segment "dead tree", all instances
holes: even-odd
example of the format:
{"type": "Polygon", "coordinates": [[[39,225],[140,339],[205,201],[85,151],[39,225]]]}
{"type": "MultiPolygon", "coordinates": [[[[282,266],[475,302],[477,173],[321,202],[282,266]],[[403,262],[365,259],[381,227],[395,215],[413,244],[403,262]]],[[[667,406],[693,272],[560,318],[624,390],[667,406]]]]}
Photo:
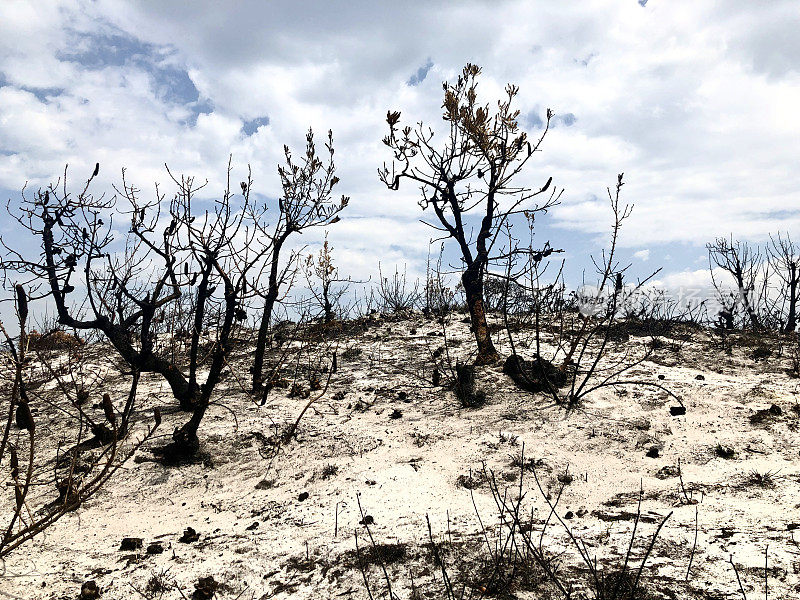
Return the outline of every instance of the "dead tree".
{"type": "Polygon", "coordinates": [[[31,199],[23,191],[21,207],[8,211],[39,243],[41,250],[37,256],[24,256],[7,240],[1,240],[6,253],[0,264],[5,273],[14,272],[27,277],[26,285],[43,287],[38,298],[46,297],[54,305],[59,324],[80,331],[100,331],[135,374],[150,372],[162,375],[182,408],[193,412],[189,421],[172,434],[178,447],[190,450],[197,446],[197,431],[230,352],[230,337],[235,321],[246,318],[242,303],[250,270],[262,259],[268,248],[257,244],[255,228],[247,223],[251,178],[241,184],[242,194],[235,197],[230,188],[230,162],[226,188],[221,197],[198,209],[196,196],[206,184],[196,184],[192,177],[170,177],[178,189],[168,201],[157,185],[153,200],[141,201],[139,189],[128,183],[123,170],[122,185],[113,197],[94,196],[89,190],[99,166],[76,196],[68,190],[66,169],[63,180],[37,191],[31,199]],[[163,351],[163,340],[176,334],[168,328],[174,321],[169,315],[180,305],[188,311],[190,342],[188,356],[178,357],[163,351]],[[112,221],[116,216],[128,220],[130,225],[122,240],[115,239],[112,221]],[[188,309],[179,303],[187,295],[194,298],[188,309]],[[200,372],[207,372],[202,382],[200,372]]]}
{"type": "MultiPolygon", "coordinates": [[[[763,275],[764,260],[760,250],[753,248],[745,242],[735,241],[731,238],[719,237],[713,242],[706,245],[708,253],[712,282],[720,297],[726,297],[725,288],[714,273],[715,267],[733,278],[736,288],[736,301],[741,303],[747,319],[753,329],[758,330],[762,329],[762,325],[759,315],[759,303],[763,300],[766,289],[766,279],[763,275]]],[[[730,310],[736,309],[734,305],[730,310]]]]}
{"type": "Polygon", "coordinates": [[[310,128],[306,136],[306,150],[301,162],[295,162],[288,146],[284,146],[286,164],[278,167],[282,188],[282,195],[278,200],[277,220],[274,226],[260,225],[260,231],[270,239],[271,247],[266,286],[256,288],[263,300],[252,369],[252,385],[254,392],[263,389],[264,363],[270,325],[274,307],[279,298],[288,291],[298,272],[300,252],[292,252],[284,264],[282,253],[289,237],[314,227],[329,225],[339,220],[338,213],[348,204],[349,198],[344,195],[334,201],[333,189],[340,179],[335,175],[333,140],[330,130],[325,146],[328,156],[326,163],[318,156],[313,137],[313,133],[310,128]]]}
{"type": "Polygon", "coordinates": [[[770,269],[782,284],[779,293],[783,305],[787,307],[787,317],[782,329],[786,333],[794,332],[797,326],[798,285],[800,281],[800,254],[788,234],[784,238],[779,232],[776,237],[770,236],[770,244],[767,248],[767,258],[770,269]]]}
{"type": "Polygon", "coordinates": [[[519,87],[508,84],[494,114],[488,104],[480,105],[477,99],[477,78],[481,71],[479,67],[467,63],[455,84],[444,83],[443,118],[450,130],[441,147],[434,147],[434,130],[420,123],[414,128],[407,126],[399,130],[400,112],[387,113],[389,133],[382,142],[393,151],[393,166],[379,169],[380,180],[393,190],[397,190],[403,178],[419,184],[422,197],[419,203],[423,210],[432,209],[439,224],[426,223],[443,234],[442,239],[453,238],[459,246],[463,267],[461,278],[478,350],[477,363],[491,363],[499,358],[488,330],[484,294],[484,280],[500,230],[517,213],[545,210],[556,202],[560,194],[552,192],[543,204],[530,204],[531,200],[550,189],[551,178],[538,190],[513,183],[544,139],[553,113],[547,111],[547,125],[538,140],[531,144],[526,133],[521,131],[518,123],[519,111],[511,107],[519,87]],[[475,213],[479,218],[476,236],[472,230],[475,213]]]}

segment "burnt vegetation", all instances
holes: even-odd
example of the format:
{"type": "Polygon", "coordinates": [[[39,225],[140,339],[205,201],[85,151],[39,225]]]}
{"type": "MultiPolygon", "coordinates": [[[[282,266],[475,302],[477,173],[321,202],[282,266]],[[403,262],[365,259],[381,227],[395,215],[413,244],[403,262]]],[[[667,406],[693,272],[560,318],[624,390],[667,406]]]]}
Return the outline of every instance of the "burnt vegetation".
{"type": "MultiPolygon", "coordinates": [[[[343,389],[331,392],[343,365],[366,362],[374,372],[398,374],[442,398],[460,414],[474,414],[493,402],[493,387],[485,383],[487,372],[530,403],[556,408],[567,420],[599,391],[622,395],[629,388],[656,391],[662,412],[678,418],[691,409],[667,382],[642,375],[644,362],[665,363],[696,337],[730,354],[737,346],[753,361],[790,360],[789,376],[800,377],[800,350],[796,336],[800,254],[788,234],[775,234],[764,247],[720,237],[706,246],[715,298],[683,304],[652,285],[658,270],[636,276],[620,256],[620,234],[634,207],[624,201],[624,175],[620,173],[607,190],[611,228],[606,248],[590,258],[594,269],[575,286],[559,247],[538,239],[535,224],[560,202],[563,191],[544,175],[535,187],[523,184],[546,140],[553,111],[533,138],[521,129],[514,84],[495,105],[479,100],[480,68],[469,63],[455,81],[443,83],[443,127],[403,125],[400,112],[388,111],[385,144],[391,159],[377,171],[389,191],[416,185],[423,217],[434,232],[424,275],[409,275],[407,265],[378,266],[378,281],[361,281],[342,272],[327,231],[345,216],[350,197],[339,194],[331,131],[319,151],[311,130],[299,155],[284,147],[284,163],[277,168],[282,194],[273,200],[260,201],[249,167],[240,179],[229,160],[218,194],[197,178],[165,170],[168,185],[145,192],[131,183],[125,170],[113,190],[96,190],[100,165],[77,187],[67,169],[55,183],[33,191],[24,187],[20,202],[9,202],[8,212],[35,247],[5,238],[1,262],[10,322],[0,325],[3,337],[2,398],[0,560],[92,497],[137,452],[147,448],[168,465],[183,465],[202,456],[202,424],[211,407],[222,407],[237,421],[243,410],[231,397],[262,408],[276,393],[300,401],[298,412],[253,436],[267,463],[308,439],[307,415],[339,414],[330,402],[345,404],[351,416],[373,406],[343,389]],[[416,341],[414,361],[393,359],[361,347],[353,338],[378,340],[406,321],[416,324],[407,335],[416,341]],[[324,228],[324,239],[316,250],[299,244],[303,233],[324,228]],[[165,444],[155,438],[164,414],[174,427],[165,444]],[[142,393],[143,381],[167,389],[156,401],[142,393]],[[457,323],[469,327],[471,339],[454,339],[457,323]]],[[[359,573],[368,597],[398,598],[387,565],[421,563],[440,598],[512,597],[524,590],[555,598],[669,598],[648,575],[648,562],[670,512],[641,538],[641,492],[629,543],[618,561],[600,562],[563,516],[558,502],[572,479],[565,472],[558,489],[544,488],[536,465],[520,457],[502,484],[488,467],[459,481],[472,495],[485,488],[497,509],[497,526],[481,526],[480,544],[459,544],[436,533],[428,519],[427,540],[420,546],[376,541],[364,511],[347,564],[359,573]],[[531,475],[547,520],[534,520],[522,484],[531,475]],[[573,563],[544,543],[555,528],[572,553],[573,563]]],[[[410,398],[407,389],[373,390],[393,402],[385,418],[399,421],[410,398]]],[[[738,485],[770,491],[782,481],[776,471],[751,472],[738,485]]],[[[780,409],[757,413],[753,424],[768,424],[783,417],[780,409]]],[[[194,597],[214,597],[218,585],[199,585],[194,597]]],[[[331,462],[318,479],[336,480],[339,467],[331,462]]],[[[717,443],[715,453],[733,461],[736,451],[717,443]]],[[[314,561],[308,555],[294,566],[313,571],[314,561]]],[[[412,578],[409,598],[425,598],[412,578]]],[[[659,456],[654,444],[647,456],[659,456]]]]}

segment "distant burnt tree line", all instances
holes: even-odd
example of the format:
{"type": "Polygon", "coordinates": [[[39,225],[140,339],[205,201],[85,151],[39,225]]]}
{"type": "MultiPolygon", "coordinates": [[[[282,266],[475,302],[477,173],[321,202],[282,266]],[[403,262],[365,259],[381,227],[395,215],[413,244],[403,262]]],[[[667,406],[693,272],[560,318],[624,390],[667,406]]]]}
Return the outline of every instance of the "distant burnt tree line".
{"type": "Polygon", "coordinates": [[[712,282],[719,307],[716,325],[726,330],[747,329],[759,332],[772,332],[793,333],[797,329],[800,274],[800,247],[796,246],[787,232],[770,235],[768,243],[761,245],[738,240],[731,236],[718,238],[706,245],[712,282]]]}

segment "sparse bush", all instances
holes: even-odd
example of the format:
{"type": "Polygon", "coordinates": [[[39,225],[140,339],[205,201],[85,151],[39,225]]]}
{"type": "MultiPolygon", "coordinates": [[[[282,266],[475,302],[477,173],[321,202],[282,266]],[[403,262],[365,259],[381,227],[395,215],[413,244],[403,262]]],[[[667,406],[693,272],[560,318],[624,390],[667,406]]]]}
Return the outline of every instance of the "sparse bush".
{"type": "Polygon", "coordinates": [[[56,351],[68,351],[80,347],[86,342],[75,334],[72,334],[60,329],[56,329],[43,334],[35,330],[30,332],[27,337],[28,349],[33,352],[56,351]]]}
{"type": "Polygon", "coordinates": [[[320,472],[320,479],[326,480],[337,475],[339,471],[339,467],[334,464],[330,463],[326,464],[320,472]]]}
{"type": "Polygon", "coordinates": [[[435,265],[431,265],[430,253],[429,251],[426,267],[426,282],[424,292],[424,303],[423,310],[428,314],[442,318],[452,311],[456,309],[456,293],[449,286],[442,271],[442,258],[444,245],[442,244],[435,265]]]}
{"type": "Polygon", "coordinates": [[[380,301],[380,311],[396,313],[411,310],[416,307],[420,299],[419,286],[418,281],[411,285],[407,283],[406,267],[401,275],[396,267],[394,274],[391,279],[384,277],[379,262],[379,281],[378,294],[380,301]]]}
{"type": "MultiPolygon", "coordinates": [[[[427,587],[412,578],[410,600],[423,597],[441,597],[451,600],[461,600],[487,597],[514,598],[519,591],[535,591],[540,597],[574,599],[575,591],[582,588],[593,600],[649,600],[658,597],[676,597],[673,593],[656,596],[645,582],[644,571],[662,528],[672,513],[659,521],[656,529],[647,542],[638,567],[634,566],[634,549],[641,517],[641,493],[630,541],[621,559],[599,560],[559,515],[557,508],[565,484],[551,496],[540,485],[533,460],[531,469],[538,489],[547,506],[547,518],[542,522],[524,507],[523,480],[526,468],[520,467],[519,482],[513,484],[518,493],[500,487],[494,473],[484,466],[482,478],[487,484],[498,511],[497,520],[500,524],[497,528],[487,528],[479,513],[479,546],[454,542],[449,538],[442,542],[436,540],[430,520],[427,516],[429,561],[438,574],[427,587]],[[580,569],[567,564],[564,556],[549,552],[544,544],[544,539],[551,526],[558,526],[565,532],[580,563],[580,569]]],[[[386,545],[376,542],[369,527],[365,524],[368,544],[362,548],[356,531],[357,564],[369,598],[384,597],[393,600],[400,597],[394,589],[400,585],[389,576],[387,568],[389,561],[380,560],[386,545]],[[370,568],[374,564],[383,574],[383,586],[381,590],[371,581],[370,568]]]]}
{"type": "Polygon", "coordinates": [[[349,278],[339,278],[338,268],[334,264],[332,252],[333,247],[329,245],[326,232],[324,242],[316,257],[312,253],[307,256],[304,268],[304,272],[313,301],[320,318],[324,324],[331,324],[340,315],[344,312],[340,301],[353,281],[349,278]]]}
{"type": "Polygon", "coordinates": [[[743,477],[742,482],[742,486],[753,487],[757,487],[767,489],[771,489],[775,488],[778,481],[785,477],[780,476],[778,471],[773,471],[769,470],[763,472],[755,470],[752,470],[743,477]]]}
{"type": "Polygon", "coordinates": [[[628,379],[627,374],[651,355],[655,349],[651,343],[636,356],[627,348],[622,359],[611,360],[608,365],[602,362],[613,344],[622,344],[628,341],[627,323],[619,320],[627,296],[636,293],[658,270],[626,291],[623,280],[624,269],[618,264],[617,245],[622,225],[631,214],[632,206],[620,203],[624,176],[619,173],[615,189],[607,189],[614,220],[608,249],[603,251],[601,260],[592,259],[597,269],[598,285],[577,295],[578,312],[571,313],[564,311],[562,276],[563,262],[551,283],[543,284],[543,276],[550,265],[546,252],[534,250],[532,246],[509,251],[503,280],[519,283],[526,277],[524,289],[532,303],[531,311],[518,310],[516,302],[507,293],[503,299],[503,323],[513,353],[503,369],[521,388],[535,393],[543,392],[551,396],[556,403],[574,406],[589,394],[604,387],[626,385],[650,386],[666,392],[682,404],[678,398],[661,384],[639,379],[628,379]],[[534,349],[533,360],[527,361],[517,355],[520,332],[531,329],[533,339],[526,341],[526,346],[534,349]],[[544,337],[548,323],[554,331],[546,343],[552,350],[546,355],[544,337]],[[510,314],[516,315],[516,327],[512,327],[510,314]],[[517,257],[525,258],[520,266],[516,265],[517,257]],[[526,319],[531,322],[526,328],[526,319]]]}
{"type": "MultiPolygon", "coordinates": [[[[9,466],[0,477],[0,517],[3,523],[0,536],[0,560],[51,526],[64,515],[75,510],[96,493],[123,464],[154,432],[160,423],[160,414],[156,408],[153,425],[144,429],[144,436],[125,447],[121,444],[129,433],[130,409],[136,394],[138,377],[133,378],[125,409],[120,413],[108,393],[102,395],[102,418],[90,414],[77,396],[86,390],[81,379],[68,380],[48,363],[41,371],[48,377],[52,376],[57,384],[53,392],[38,390],[35,395],[29,393],[38,383],[31,379],[34,367],[27,329],[29,310],[28,294],[22,285],[15,285],[14,294],[19,334],[12,337],[1,322],[0,331],[5,338],[7,349],[0,357],[0,376],[10,383],[10,393],[0,396],[0,412],[6,416],[0,440],[0,464],[9,466]],[[64,441],[54,449],[42,434],[55,425],[64,441]],[[94,437],[84,440],[87,427],[94,437]]],[[[73,357],[68,372],[73,376],[78,372],[77,357],[73,357]]],[[[46,354],[40,350],[35,357],[42,361],[49,361],[52,348],[46,354]]]]}

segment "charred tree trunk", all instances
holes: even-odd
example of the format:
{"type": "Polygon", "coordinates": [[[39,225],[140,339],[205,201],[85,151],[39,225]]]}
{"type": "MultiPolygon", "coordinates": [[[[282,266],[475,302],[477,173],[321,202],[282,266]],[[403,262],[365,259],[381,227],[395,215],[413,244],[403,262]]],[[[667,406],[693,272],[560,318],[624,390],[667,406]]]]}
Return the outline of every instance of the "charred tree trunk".
{"type": "Polygon", "coordinates": [[[481,365],[495,363],[500,357],[493,344],[487,322],[483,296],[483,279],[480,267],[474,263],[465,270],[462,276],[462,283],[464,287],[467,305],[470,315],[471,322],[478,349],[478,353],[475,363],[481,365]]]}
{"type": "MultiPolygon", "coordinates": [[[[153,354],[142,355],[134,350],[125,338],[124,333],[116,327],[107,329],[99,328],[106,336],[125,362],[141,373],[151,372],[161,375],[167,382],[174,396],[178,401],[182,409],[190,410],[197,398],[197,388],[193,389],[183,374],[170,362],[153,354]]],[[[58,319],[61,324],[73,326],[74,321],[58,319]]]]}
{"type": "Polygon", "coordinates": [[[330,284],[325,284],[323,288],[323,309],[324,315],[323,319],[325,325],[329,325],[335,320],[336,314],[334,310],[333,304],[330,299],[330,284]]]}
{"type": "Polygon", "coordinates": [[[226,282],[225,297],[225,313],[222,325],[218,335],[218,341],[213,353],[207,380],[203,385],[199,387],[200,393],[194,405],[192,415],[189,421],[173,432],[173,441],[180,450],[192,453],[199,447],[199,440],[197,434],[200,424],[210,403],[211,394],[219,381],[227,358],[230,352],[230,336],[234,321],[236,312],[239,307],[235,288],[228,282],[226,282]]]}
{"type": "Polygon", "coordinates": [[[266,296],[257,337],[254,359],[252,377],[252,388],[255,393],[263,388],[263,371],[264,361],[272,311],[277,298],[277,294],[270,291],[266,296]]]}
{"type": "Polygon", "coordinates": [[[761,330],[762,328],[758,315],[755,308],[752,303],[752,298],[750,297],[751,289],[745,285],[743,274],[739,271],[737,271],[736,276],[737,283],[742,300],[744,308],[749,318],[751,325],[754,330],[761,330]]]}
{"type": "MultiPolygon", "coordinates": [[[[209,281],[213,265],[211,258],[208,257],[204,265],[197,291],[197,296],[191,340],[189,363],[189,376],[188,385],[190,392],[189,396],[196,396],[199,389],[197,382],[197,371],[199,359],[200,339],[202,335],[206,308],[206,303],[209,296],[209,281]]],[[[195,397],[180,399],[180,406],[182,410],[188,411],[193,410],[195,397]]]]}
{"type": "Polygon", "coordinates": [[[466,408],[475,408],[484,404],[486,400],[486,395],[484,391],[477,388],[476,379],[475,366],[456,363],[456,380],[454,386],[454,391],[462,406],[466,408]]]}
{"type": "Polygon", "coordinates": [[[284,234],[276,239],[271,260],[268,282],[268,288],[264,303],[256,344],[252,376],[252,388],[255,393],[263,389],[263,370],[268,336],[273,309],[279,295],[279,279],[278,275],[279,267],[280,252],[288,234],[284,234]]]}
{"type": "Polygon", "coordinates": [[[797,269],[797,263],[790,263],[789,300],[789,309],[787,323],[784,330],[787,333],[795,332],[796,326],[797,284],[798,284],[797,269]]]}

